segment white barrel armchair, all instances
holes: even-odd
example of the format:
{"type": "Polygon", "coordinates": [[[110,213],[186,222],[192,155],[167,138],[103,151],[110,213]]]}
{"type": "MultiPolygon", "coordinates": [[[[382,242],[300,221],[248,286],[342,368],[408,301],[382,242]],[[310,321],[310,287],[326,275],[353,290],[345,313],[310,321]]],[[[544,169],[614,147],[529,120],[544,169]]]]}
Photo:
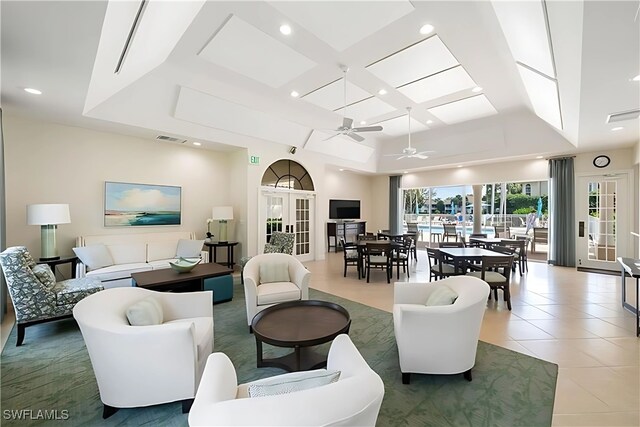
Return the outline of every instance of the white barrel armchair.
{"type": "Polygon", "coordinates": [[[169,293],[157,292],[135,287],[108,289],[83,299],[74,308],[73,315],[81,329],[95,374],[104,408],[103,418],[109,417],[120,408],[132,408],[179,401],[183,402],[183,412],[187,412],[193,400],[208,357],[213,349],[213,321],[212,292],[169,293]],[[128,308],[151,295],[161,306],[164,323],[148,326],[130,326],[126,313],[128,308]]]}
{"type": "MultiPolygon", "coordinates": [[[[323,426],[332,425],[355,426],[374,426],[376,422],[384,395],[384,385],[380,377],[368,365],[350,339],[348,335],[342,334],[335,338],[329,351],[327,366],[327,370],[340,372],[339,380],[333,383],[301,391],[269,396],[249,397],[247,391],[249,385],[260,383],[263,379],[251,383],[238,385],[235,369],[230,359],[224,353],[215,353],[210,356],[199,388],[189,416],[189,426],[323,426]]],[[[274,377],[284,382],[295,372],[274,377]]]]}
{"type": "Polygon", "coordinates": [[[490,288],[484,281],[473,277],[463,276],[455,276],[432,283],[396,283],[394,289],[393,319],[403,383],[409,385],[411,373],[428,374],[453,374],[464,373],[465,378],[471,382],[471,370],[475,363],[476,353],[480,330],[490,288]],[[440,285],[445,285],[452,289],[458,296],[454,303],[448,305],[426,306],[425,303],[433,291],[440,285]]]}
{"type": "Polygon", "coordinates": [[[310,277],[310,273],[301,262],[291,255],[279,253],[270,253],[253,256],[244,267],[244,286],[246,302],[247,324],[251,327],[252,318],[259,312],[277,303],[299,300],[308,300],[308,292],[310,277]]]}

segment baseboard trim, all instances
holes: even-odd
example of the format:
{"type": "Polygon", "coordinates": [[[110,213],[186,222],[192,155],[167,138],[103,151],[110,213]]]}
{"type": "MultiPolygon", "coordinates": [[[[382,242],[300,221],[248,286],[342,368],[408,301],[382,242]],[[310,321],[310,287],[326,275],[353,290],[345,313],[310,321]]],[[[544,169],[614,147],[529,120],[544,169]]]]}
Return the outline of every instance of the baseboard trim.
{"type": "Polygon", "coordinates": [[[603,275],[619,276],[621,275],[620,271],[614,271],[601,269],[593,268],[581,267],[577,267],[577,271],[590,273],[605,274],[603,275]]]}

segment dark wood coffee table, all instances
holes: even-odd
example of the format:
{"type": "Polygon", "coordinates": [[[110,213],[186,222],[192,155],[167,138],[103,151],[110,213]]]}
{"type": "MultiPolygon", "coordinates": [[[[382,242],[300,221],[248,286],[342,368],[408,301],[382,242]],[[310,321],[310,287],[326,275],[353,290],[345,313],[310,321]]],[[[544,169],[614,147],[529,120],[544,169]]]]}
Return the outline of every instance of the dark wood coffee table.
{"type": "Polygon", "coordinates": [[[347,310],[335,303],[314,300],[286,302],[274,305],[256,314],[252,321],[252,328],[256,339],[257,357],[257,367],[276,367],[291,372],[305,370],[317,369],[326,366],[327,356],[316,353],[310,347],[329,342],[342,333],[348,333],[351,322],[350,316],[347,310]],[[278,358],[268,359],[263,359],[262,344],[265,343],[279,347],[285,347],[294,348],[294,352],[278,358]]]}
{"type": "Polygon", "coordinates": [[[204,290],[204,280],[209,278],[232,274],[233,270],[218,264],[208,263],[196,265],[190,272],[184,273],[179,273],[170,268],[134,273],[130,275],[135,282],[136,286],[157,291],[185,292],[194,291],[200,291],[204,290]]]}

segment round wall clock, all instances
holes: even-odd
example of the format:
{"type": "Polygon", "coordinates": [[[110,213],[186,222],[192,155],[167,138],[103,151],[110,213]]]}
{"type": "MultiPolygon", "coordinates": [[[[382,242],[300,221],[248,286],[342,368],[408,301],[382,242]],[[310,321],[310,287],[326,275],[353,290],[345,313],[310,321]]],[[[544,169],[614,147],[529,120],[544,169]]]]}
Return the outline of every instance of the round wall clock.
{"type": "Polygon", "coordinates": [[[600,155],[596,157],[595,157],[593,161],[593,165],[598,168],[603,168],[607,167],[610,163],[610,161],[611,161],[609,157],[605,155],[600,155]]]}

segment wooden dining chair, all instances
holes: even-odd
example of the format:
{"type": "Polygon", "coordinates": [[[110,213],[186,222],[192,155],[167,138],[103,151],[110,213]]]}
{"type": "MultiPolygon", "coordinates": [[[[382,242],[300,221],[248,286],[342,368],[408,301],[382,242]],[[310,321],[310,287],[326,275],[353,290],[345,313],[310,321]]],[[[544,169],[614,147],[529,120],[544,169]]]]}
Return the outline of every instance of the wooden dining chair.
{"type": "Polygon", "coordinates": [[[397,279],[401,278],[400,277],[400,267],[402,266],[404,272],[406,272],[408,278],[410,277],[409,266],[409,261],[412,255],[411,253],[412,239],[408,238],[403,241],[401,245],[396,246],[392,251],[392,263],[395,262],[397,271],[397,279]]]}
{"type": "MultiPolygon", "coordinates": [[[[498,289],[502,290],[504,300],[507,304],[508,310],[512,309],[510,293],[510,282],[512,267],[514,258],[512,254],[511,256],[482,256],[482,270],[468,273],[467,275],[479,278],[487,282],[493,291],[494,297],[498,302],[498,289]]],[[[491,299],[491,292],[488,297],[491,299]]]]}
{"type": "MultiPolygon", "coordinates": [[[[528,243],[524,240],[514,239],[501,239],[501,245],[509,248],[513,249],[514,253],[514,261],[518,264],[520,275],[524,274],[525,266],[525,261],[526,243],[528,243]]],[[[515,270],[515,263],[514,268],[515,270]]]]}
{"type": "Polygon", "coordinates": [[[387,278],[387,283],[390,283],[391,273],[391,243],[379,243],[367,242],[363,250],[363,253],[365,261],[366,277],[368,284],[370,281],[370,277],[371,267],[378,267],[385,271],[387,278]]]}
{"type": "Polygon", "coordinates": [[[443,255],[438,249],[430,248],[426,248],[428,258],[430,275],[429,278],[430,283],[432,278],[437,280],[455,275],[460,275],[464,273],[456,273],[453,265],[445,263],[443,259],[443,255]]]}
{"type": "Polygon", "coordinates": [[[412,243],[410,252],[413,257],[414,261],[418,262],[417,251],[417,247],[419,231],[414,231],[416,232],[409,232],[404,234],[405,241],[408,238],[412,239],[412,243]]]}
{"type": "Polygon", "coordinates": [[[356,266],[359,280],[361,276],[358,248],[356,243],[346,242],[344,238],[340,238],[340,245],[343,249],[344,263],[344,270],[343,277],[346,277],[347,271],[347,266],[356,266]]]}

